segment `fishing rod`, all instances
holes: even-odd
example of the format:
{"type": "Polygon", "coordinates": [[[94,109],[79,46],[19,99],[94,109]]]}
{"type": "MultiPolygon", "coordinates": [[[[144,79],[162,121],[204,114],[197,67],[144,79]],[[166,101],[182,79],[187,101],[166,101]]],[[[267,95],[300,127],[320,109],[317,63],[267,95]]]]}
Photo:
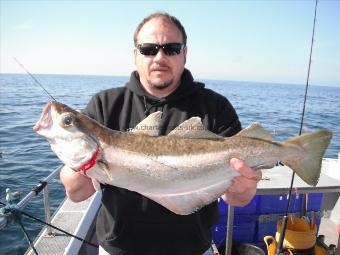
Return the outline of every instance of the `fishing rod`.
{"type": "MultiPolygon", "coordinates": [[[[314,39],[315,28],[317,13],[318,0],[315,0],[314,18],[313,23],[313,27],[311,41],[309,57],[307,76],[305,90],[303,107],[300,124],[299,135],[301,135],[304,121],[305,110],[306,106],[307,95],[308,91],[310,74],[311,64],[312,55],[313,51],[314,39]]],[[[291,181],[289,191],[287,204],[284,217],[283,216],[282,222],[282,226],[276,252],[276,255],[279,255],[283,253],[283,243],[287,227],[288,219],[288,213],[290,205],[291,198],[293,187],[295,175],[294,171],[291,178],[291,181]]]]}
{"type": "Polygon", "coordinates": [[[13,58],[20,67],[35,81],[45,92],[53,101],[57,101],[44,87],[39,81],[39,80],[34,77],[25,67],[23,64],[21,64],[15,57],[13,58]]]}
{"type": "MultiPolygon", "coordinates": [[[[91,242],[72,234],[64,230],[46,222],[39,219],[21,210],[15,210],[17,211],[21,214],[26,216],[39,222],[55,229],[82,242],[92,246],[98,249],[98,245],[94,244],[91,242]]],[[[29,72],[25,66],[21,63],[14,57],[14,61],[16,61],[19,66],[34,80],[44,91],[53,101],[57,101],[45,88],[34,75],[29,72]]],[[[21,222],[18,222],[20,225],[24,233],[26,238],[35,254],[38,254],[26,231],[25,230],[21,222]]],[[[5,204],[0,201],[0,205],[6,206],[6,204],[5,204]]]]}

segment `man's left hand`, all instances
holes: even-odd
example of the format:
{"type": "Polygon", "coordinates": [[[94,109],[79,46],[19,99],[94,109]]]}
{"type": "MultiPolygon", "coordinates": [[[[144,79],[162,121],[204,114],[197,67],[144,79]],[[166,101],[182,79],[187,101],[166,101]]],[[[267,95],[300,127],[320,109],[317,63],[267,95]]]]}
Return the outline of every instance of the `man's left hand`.
{"type": "Polygon", "coordinates": [[[227,203],[234,206],[244,206],[249,203],[256,193],[257,184],[262,178],[262,172],[259,170],[255,171],[246,165],[244,161],[234,158],[230,159],[230,166],[236,171],[240,173],[240,176],[234,177],[232,185],[228,189],[226,193],[222,195],[223,200],[227,203]]]}

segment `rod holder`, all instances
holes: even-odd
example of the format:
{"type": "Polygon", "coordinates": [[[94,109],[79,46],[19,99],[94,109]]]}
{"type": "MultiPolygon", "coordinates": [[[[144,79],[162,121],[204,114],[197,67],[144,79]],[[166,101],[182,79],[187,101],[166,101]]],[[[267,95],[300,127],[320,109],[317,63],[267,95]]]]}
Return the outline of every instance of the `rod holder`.
{"type": "MultiPolygon", "coordinates": [[[[44,189],[43,190],[44,202],[45,220],[48,224],[51,224],[51,218],[50,207],[48,191],[48,185],[45,185],[44,189]]],[[[49,236],[52,235],[52,228],[49,226],[46,227],[47,231],[47,235],[49,236]]]]}

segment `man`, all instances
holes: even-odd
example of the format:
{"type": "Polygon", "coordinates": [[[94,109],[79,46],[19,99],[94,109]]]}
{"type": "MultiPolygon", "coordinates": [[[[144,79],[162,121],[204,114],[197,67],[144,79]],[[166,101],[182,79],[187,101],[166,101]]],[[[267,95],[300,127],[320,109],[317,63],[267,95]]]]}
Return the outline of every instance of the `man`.
{"type": "MultiPolygon", "coordinates": [[[[106,90],[99,93],[93,97],[84,112],[101,123],[112,129],[124,131],[132,128],[152,112],[159,111],[163,112],[160,134],[165,136],[175,127],[190,117],[197,116],[201,117],[203,124],[210,130],[222,136],[231,136],[237,133],[241,128],[236,112],[226,98],[210,90],[204,88],[204,84],[193,81],[191,73],[184,68],[187,53],[185,29],[177,19],[165,13],[155,13],[144,19],[138,26],[134,35],[134,59],[138,71],[132,73],[129,81],[125,87],[106,90]]],[[[193,255],[210,254],[209,249],[211,242],[211,228],[218,219],[217,202],[213,203],[188,216],[176,215],[158,204],[134,192],[108,185],[101,185],[103,195],[101,208],[97,218],[97,234],[100,247],[100,254],[159,254],[193,255]]],[[[233,158],[229,164],[242,175],[234,178],[232,185],[223,196],[224,200],[231,204],[241,206],[247,204],[255,194],[257,182],[261,179],[261,173],[248,168],[242,161],[233,158]]],[[[91,180],[84,176],[71,171],[63,170],[60,175],[69,198],[75,201],[80,201],[87,198],[95,192],[91,180]]]]}

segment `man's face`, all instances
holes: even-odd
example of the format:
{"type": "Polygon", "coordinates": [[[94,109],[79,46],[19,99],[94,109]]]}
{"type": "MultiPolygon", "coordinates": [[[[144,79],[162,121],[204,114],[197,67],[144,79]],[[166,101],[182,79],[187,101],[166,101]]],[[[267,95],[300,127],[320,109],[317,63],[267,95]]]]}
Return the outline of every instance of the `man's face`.
{"type": "MultiPolygon", "coordinates": [[[[140,53],[138,49],[134,48],[134,57],[136,66],[140,77],[140,81],[146,91],[151,94],[160,97],[167,96],[177,88],[180,82],[180,78],[184,69],[185,60],[187,51],[186,47],[177,55],[166,55],[162,49],[159,50],[156,55],[147,56],[140,53]]],[[[137,40],[137,44],[148,43],[152,43],[162,45],[169,43],[183,43],[182,35],[178,28],[174,25],[165,21],[161,18],[154,18],[144,24],[138,35],[137,40]]]]}

